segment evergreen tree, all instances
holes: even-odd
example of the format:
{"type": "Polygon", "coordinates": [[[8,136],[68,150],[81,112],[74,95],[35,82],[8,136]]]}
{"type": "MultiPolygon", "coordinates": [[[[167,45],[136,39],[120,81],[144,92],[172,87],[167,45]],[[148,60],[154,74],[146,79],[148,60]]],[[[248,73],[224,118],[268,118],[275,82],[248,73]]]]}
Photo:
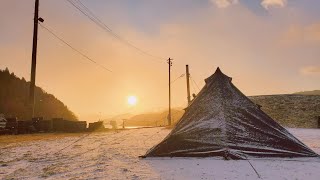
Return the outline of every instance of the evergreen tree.
{"type": "MultiPolygon", "coordinates": [[[[29,90],[30,82],[28,82],[23,78],[18,78],[14,73],[10,73],[9,69],[7,68],[4,70],[0,70],[0,114],[4,114],[8,117],[17,117],[22,120],[26,120],[28,116],[28,102],[29,90]]],[[[53,95],[47,93],[39,87],[35,87],[35,117],[43,117],[46,119],[57,118],[57,117],[66,119],[71,120],[78,120],[74,113],[70,111],[66,105],[65,105],[53,95]]]]}

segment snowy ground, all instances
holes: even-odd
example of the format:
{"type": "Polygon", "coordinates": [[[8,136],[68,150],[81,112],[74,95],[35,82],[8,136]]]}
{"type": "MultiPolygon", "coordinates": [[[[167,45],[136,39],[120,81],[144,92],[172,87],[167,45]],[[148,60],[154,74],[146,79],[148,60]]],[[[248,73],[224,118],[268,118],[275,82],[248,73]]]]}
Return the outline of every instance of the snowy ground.
{"type": "MultiPolygon", "coordinates": [[[[145,129],[133,129],[125,131],[115,132],[106,132],[87,134],[81,134],[74,136],[56,138],[43,140],[3,144],[0,143],[0,179],[184,179],[258,179],[258,175],[253,170],[248,161],[243,160],[239,161],[227,161],[210,158],[165,158],[141,159],[137,157],[142,155],[151,147],[163,139],[171,130],[160,128],[147,128],[145,129]]],[[[277,179],[309,179],[320,180],[320,159],[311,159],[307,160],[292,161],[280,160],[250,160],[262,179],[276,180],[277,179]]],[[[290,129],[290,131],[310,147],[318,153],[320,153],[320,130],[312,129],[290,129]]]]}

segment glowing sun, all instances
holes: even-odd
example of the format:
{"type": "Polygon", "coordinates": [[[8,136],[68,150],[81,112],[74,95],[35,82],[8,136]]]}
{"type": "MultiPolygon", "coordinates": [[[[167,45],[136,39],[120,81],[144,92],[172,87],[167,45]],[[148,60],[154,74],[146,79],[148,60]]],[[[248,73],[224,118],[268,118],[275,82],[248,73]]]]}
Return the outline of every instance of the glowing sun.
{"type": "Polygon", "coordinates": [[[127,100],[128,104],[132,106],[136,105],[137,103],[137,97],[135,96],[129,96],[127,100]]]}

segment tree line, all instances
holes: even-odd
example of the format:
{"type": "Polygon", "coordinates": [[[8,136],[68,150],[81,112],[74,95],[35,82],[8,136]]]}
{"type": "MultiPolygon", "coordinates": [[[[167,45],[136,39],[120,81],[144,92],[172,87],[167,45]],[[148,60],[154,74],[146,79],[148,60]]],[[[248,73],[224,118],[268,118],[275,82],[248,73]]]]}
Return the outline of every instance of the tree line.
{"type": "MultiPolygon", "coordinates": [[[[29,92],[30,82],[27,82],[24,78],[20,78],[16,76],[12,71],[11,74],[7,67],[5,70],[0,70],[0,114],[4,114],[6,118],[7,117],[16,117],[22,120],[27,120],[28,116],[28,106],[29,92]]],[[[53,95],[46,92],[40,87],[35,87],[35,106],[34,117],[44,117],[44,119],[59,118],[63,118],[69,120],[78,120],[75,114],[69,110],[67,106],[53,95]]]]}

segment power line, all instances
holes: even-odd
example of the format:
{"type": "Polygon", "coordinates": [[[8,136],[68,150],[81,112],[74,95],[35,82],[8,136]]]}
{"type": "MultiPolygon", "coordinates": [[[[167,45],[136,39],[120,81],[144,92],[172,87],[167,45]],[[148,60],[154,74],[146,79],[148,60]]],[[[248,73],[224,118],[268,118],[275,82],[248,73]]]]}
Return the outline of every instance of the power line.
{"type": "Polygon", "coordinates": [[[121,37],[117,34],[108,26],[99,19],[90,9],[81,2],[81,0],[74,0],[76,1],[70,0],[65,0],[68,2],[79,11],[84,15],[90,20],[98,26],[104,30],[112,35],[112,36],[120,41],[126,45],[136,50],[140,53],[142,54],[153,58],[159,62],[165,62],[163,61],[158,61],[161,60],[165,60],[165,59],[151,54],[144,50],[138,47],[126,40],[121,37]]]}
{"type": "Polygon", "coordinates": [[[200,88],[199,87],[193,78],[190,76],[190,78],[196,86],[199,91],[200,91],[200,88]]]}
{"type": "Polygon", "coordinates": [[[195,87],[194,83],[191,83],[192,88],[195,94],[197,91],[195,87]]]}
{"type": "Polygon", "coordinates": [[[112,72],[111,70],[102,65],[95,61],[91,58],[86,55],[72,46],[67,42],[54,33],[53,31],[46,27],[42,24],[39,24],[41,27],[52,35],[57,39],[59,40],[73,50],[82,56],[86,59],[95,64],[99,66],[105,70],[110,71],[108,72],[112,72]]]}
{"type": "Polygon", "coordinates": [[[185,76],[185,74],[181,74],[181,75],[171,82],[171,84],[172,84],[179,79],[185,76]]]}
{"type": "Polygon", "coordinates": [[[99,23],[105,27],[106,29],[107,27],[107,30],[111,32],[113,30],[111,29],[97,17],[92,11],[79,0],[75,1],[79,3],[78,5],[82,6],[86,12],[88,12],[94,19],[98,21],[98,23],[99,23]]]}

